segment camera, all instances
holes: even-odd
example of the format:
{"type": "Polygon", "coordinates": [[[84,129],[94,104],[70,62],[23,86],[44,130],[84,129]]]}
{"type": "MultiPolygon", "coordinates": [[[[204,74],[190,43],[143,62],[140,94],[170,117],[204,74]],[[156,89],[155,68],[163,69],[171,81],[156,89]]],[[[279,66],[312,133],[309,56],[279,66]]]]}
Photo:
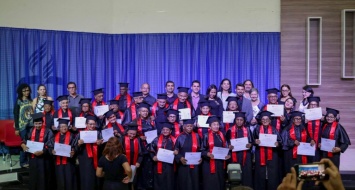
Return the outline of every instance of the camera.
{"type": "Polygon", "coordinates": [[[325,164],[317,163],[312,163],[310,164],[297,164],[293,167],[295,168],[298,180],[299,180],[316,181],[325,180],[329,179],[329,175],[325,174],[324,172],[327,167],[325,164]]]}

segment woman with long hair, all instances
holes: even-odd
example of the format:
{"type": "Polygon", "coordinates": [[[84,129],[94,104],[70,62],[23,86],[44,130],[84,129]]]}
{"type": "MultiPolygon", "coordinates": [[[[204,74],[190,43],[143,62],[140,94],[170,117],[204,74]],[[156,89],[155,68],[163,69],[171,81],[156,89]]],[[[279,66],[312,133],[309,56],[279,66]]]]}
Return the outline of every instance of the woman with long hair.
{"type": "Polygon", "coordinates": [[[289,85],[288,84],[284,84],[282,85],[281,85],[280,89],[281,91],[279,99],[278,97],[278,101],[281,105],[281,102],[283,105],[288,98],[293,98],[294,100],[294,97],[292,95],[291,89],[289,85]]]}
{"type": "Polygon", "coordinates": [[[227,108],[227,103],[228,105],[227,98],[230,96],[236,96],[236,94],[234,93],[232,93],[232,86],[231,81],[227,78],[226,78],[221,81],[217,94],[217,98],[218,96],[222,101],[224,110],[228,109],[227,108]]]}
{"type": "Polygon", "coordinates": [[[216,115],[221,118],[224,110],[222,101],[217,95],[217,86],[213,84],[211,84],[208,88],[206,92],[206,100],[208,100],[210,105],[211,109],[210,111],[212,115],[216,115]]]}
{"type": "Polygon", "coordinates": [[[47,93],[46,88],[44,84],[40,84],[37,89],[37,97],[33,99],[32,106],[35,113],[39,113],[44,111],[44,100],[53,100],[52,97],[48,96],[47,93]]]}

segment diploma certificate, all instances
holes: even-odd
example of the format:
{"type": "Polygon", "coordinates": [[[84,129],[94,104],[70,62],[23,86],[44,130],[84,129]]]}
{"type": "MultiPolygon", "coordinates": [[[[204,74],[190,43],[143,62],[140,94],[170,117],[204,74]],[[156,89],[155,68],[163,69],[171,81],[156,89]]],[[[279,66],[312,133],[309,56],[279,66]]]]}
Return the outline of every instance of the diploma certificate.
{"type": "Polygon", "coordinates": [[[305,114],[305,119],[312,121],[313,120],[317,120],[322,118],[322,108],[320,107],[317,108],[307,109],[304,110],[305,114]]]}
{"type": "Polygon", "coordinates": [[[75,117],[75,127],[78,128],[86,128],[86,118],[84,117],[75,117]]]}
{"type": "Polygon", "coordinates": [[[81,138],[84,142],[85,143],[96,143],[97,139],[97,131],[80,131],[80,140],[81,138]]]}
{"type": "Polygon", "coordinates": [[[244,137],[242,138],[231,139],[230,141],[232,146],[234,147],[232,151],[233,152],[245,150],[247,150],[250,148],[246,148],[246,145],[249,143],[248,138],[249,137],[244,137]]]}
{"type": "Polygon", "coordinates": [[[103,105],[99,106],[95,106],[94,111],[94,112],[96,116],[100,116],[104,115],[108,110],[109,112],[109,105],[103,105]]]}
{"type": "Polygon", "coordinates": [[[273,134],[261,134],[260,132],[259,137],[260,142],[259,146],[270,147],[276,147],[275,142],[277,142],[277,135],[273,134]]]}
{"type": "Polygon", "coordinates": [[[132,175],[132,177],[129,182],[133,182],[133,181],[135,177],[136,170],[136,166],[135,165],[131,165],[132,175]]]}
{"type": "Polygon", "coordinates": [[[225,158],[228,154],[229,150],[228,148],[216,147],[214,147],[212,151],[212,153],[214,157],[214,159],[226,160],[225,159],[225,158]]]}
{"type": "Polygon", "coordinates": [[[185,108],[183,109],[179,109],[180,120],[186,120],[191,119],[191,109],[189,108],[185,108]]]}
{"type": "Polygon", "coordinates": [[[284,115],[284,105],[277,105],[271,104],[267,104],[267,111],[269,111],[273,113],[272,117],[278,117],[282,115],[284,115]]]}
{"type": "Polygon", "coordinates": [[[330,152],[332,152],[332,150],[335,146],[335,140],[333,140],[325,138],[321,138],[321,146],[320,150],[330,152]]]}
{"type": "Polygon", "coordinates": [[[161,148],[160,147],[157,154],[157,158],[159,161],[168,163],[173,164],[174,158],[174,153],[173,151],[161,148]]]}
{"type": "Polygon", "coordinates": [[[197,165],[199,164],[199,160],[201,160],[201,152],[185,152],[185,158],[187,161],[187,165],[197,165]]]}
{"type": "Polygon", "coordinates": [[[208,118],[210,117],[208,116],[198,115],[198,124],[201,126],[199,127],[203,127],[208,128],[209,126],[210,125],[206,123],[208,118]]]}
{"type": "Polygon", "coordinates": [[[157,136],[157,130],[151,130],[153,131],[148,131],[144,133],[144,135],[146,138],[147,143],[150,144],[157,136]]]}
{"type": "Polygon", "coordinates": [[[235,118],[235,115],[233,111],[223,111],[223,123],[233,123],[235,118]]]}
{"type": "Polygon", "coordinates": [[[108,128],[101,131],[101,133],[103,138],[103,142],[107,142],[109,138],[113,137],[114,135],[114,133],[113,128],[108,128]]]}
{"type": "Polygon", "coordinates": [[[59,156],[70,157],[71,147],[70,145],[63,144],[59,143],[55,143],[54,147],[55,155],[59,156]]]}
{"type": "Polygon", "coordinates": [[[300,144],[301,145],[297,146],[297,155],[304,155],[311,156],[315,156],[315,145],[313,146],[312,147],[310,143],[306,143],[300,142],[300,144]]]}
{"type": "Polygon", "coordinates": [[[26,143],[26,145],[28,148],[28,150],[27,151],[31,153],[34,153],[38,151],[43,151],[44,143],[40,142],[32,141],[28,140],[26,143]]]}

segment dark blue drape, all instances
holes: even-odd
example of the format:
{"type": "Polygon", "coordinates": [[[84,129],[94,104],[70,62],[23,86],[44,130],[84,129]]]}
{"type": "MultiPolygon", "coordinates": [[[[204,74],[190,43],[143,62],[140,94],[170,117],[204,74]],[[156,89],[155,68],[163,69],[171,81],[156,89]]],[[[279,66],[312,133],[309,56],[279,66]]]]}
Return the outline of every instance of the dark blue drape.
{"type": "Polygon", "coordinates": [[[230,78],[234,89],[235,83],[242,82],[246,79],[251,79],[259,90],[261,94],[261,99],[265,102],[265,88],[279,87],[280,71],[280,33],[276,32],[238,33],[182,33],[160,34],[105,34],[40,30],[11,28],[0,27],[0,60],[1,64],[0,119],[13,118],[12,111],[16,96],[16,88],[19,83],[24,82],[29,83],[32,89],[32,97],[37,95],[36,89],[41,82],[47,86],[48,95],[55,97],[67,93],[66,84],[70,81],[77,82],[78,92],[86,97],[92,97],[91,90],[101,87],[105,88],[105,100],[109,100],[119,93],[119,87],[118,82],[125,81],[130,82],[130,92],[138,91],[142,83],[147,82],[151,85],[151,93],[154,97],[158,93],[164,92],[165,81],[170,80],[174,81],[176,85],[190,87],[191,81],[196,79],[201,81],[201,90],[204,95],[208,84],[219,84],[222,78],[230,78]]]}

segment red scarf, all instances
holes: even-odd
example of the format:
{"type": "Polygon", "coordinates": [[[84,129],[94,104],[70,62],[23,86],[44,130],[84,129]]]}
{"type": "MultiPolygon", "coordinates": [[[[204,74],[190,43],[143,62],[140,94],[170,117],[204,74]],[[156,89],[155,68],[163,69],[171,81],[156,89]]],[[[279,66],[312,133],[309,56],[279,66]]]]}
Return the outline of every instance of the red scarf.
{"type": "MultiPolygon", "coordinates": [[[[127,107],[128,109],[131,104],[132,102],[132,97],[128,94],[125,95],[127,102],[126,108],[127,107]]],[[[118,94],[115,98],[115,100],[119,100],[121,97],[120,93],[119,96],[118,94]]]]}
{"type": "MultiPolygon", "coordinates": [[[[208,138],[209,150],[211,154],[214,147],[214,139],[213,132],[211,131],[210,130],[208,134],[208,138]]],[[[210,171],[211,173],[215,173],[216,171],[215,159],[210,159],[210,171]]],[[[222,141],[223,147],[225,147],[225,140],[223,135],[219,130],[217,134],[218,135],[219,135],[222,141]]]]}
{"type": "MultiPolygon", "coordinates": [[[[42,122],[42,128],[41,126],[39,140],[38,142],[44,142],[44,138],[45,128],[44,124],[42,122]]],[[[31,137],[31,141],[35,141],[36,132],[36,128],[34,127],[32,131],[31,137]]],[[[31,157],[34,158],[34,154],[32,154],[31,157]]]]}
{"type": "Polygon", "coordinates": [[[308,123],[307,128],[309,133],[311,137],[316,143],[317,146],[318,144],[319,134],[320,124],[320,120],[315,120],[315,126],[314,135],[313,132],[313,128],[312,121],[308,121],[308,123]]]}
{"type": "MultiPolygon", "coordinates": [[[[203,130],[200,126],[198,129],[198,133],[201,139],[202,137],[203,139],[203,135],[202,132],[203,130]]],[[[212,114],[210,112],[206,115],[203,116],[211,116],[212,114]]],[[[210,129],[207,130],[210,131],[210,129]]],[[[202,115],[204,114],[200,114],[202,115]]]]}
{"type": "MultiPolygon", "coordinates": [[[[56,165],[60,165],[61,164],[61,160],[62,160],[62,164],[65,165],[67,164],[67,157],[57,156],[56,157],[56,165]]],[[[70,132],[67,131],[65,135],[65,137],[64,144],[69,145],[70,136],[70,132]]],[[[55,137],[55,142],[57,143],[61,143],[59,142],[60,138],[60,133],[57,133],[55,137]]]]}
{"type": "MultiPolygon", "coordinates": [[[[137,131],[139,135],[140,136],[144,136],[143,132],[142,131],[142,120],[143,119],[139,118],[137,120],[138,130],[137,131]]],[[[150,123],[153,128],[154,126],[154,121],[151,121],[150,123]]]]}
{"type": "MultiPolygon", "coordinates": [[[[281,121],[280,117],[276,117],[276,124],[275,128],[276,128],[279,133],[280,131],[281,125],[281,121]]],[[[269,104],[267,104],[264,109],[264,111],[267,111],[267,105],[269,104]]],[[[278,104],[277,102],[276,104],[278,104]]]]}
{"type": "MultiPolygon", "coordinates": [[[[122,133],[124,133],[124,129],[122,125],[116,122],[116,124],[122,133]]],[[[112,123],[108,123],[107,126],[107,128],[112,128],[112,123]]]]}
{"type": "MultiPolygon", "coordinates": [[[[173,105],[173,109],[178,110],[178,106],[179,100],[178,98],[174,100],[173,105]]],[[[188,103],[187,99],[186,102],[187,108],[190,108],[191,110],[191,105],[189,101],[188,103]]]]}
{"type": "Polygon", "coordinates": [[[136,105],[134,102],[130,107],[131,114],[132,118],[131,119],[133,120],[137,118],[136,105]]]}
{"type": "MultiPolygon", "coordinates": [[[[158,104],[156,101],[152,106],[151,110],[151,114],[156,117],[156,112],[158,109],[158,104]]],[[[164,107],[166,110],[169,106],[169,104],[166,103],[164,107]]]]}
{"type": "Polygon", "coordinates": [[[225,132],[227,132],[230,128],[230,123],[225,123],[225,132]]]}
{"type": "MultiPolygon", "coordinates": [[[[335,131],[338,124],[338,122],[333,122],[331,126],[330,132],[329,135],[329,139],[334,140],[335,136],[335,131]]],[[[332,152],[328,152],[328,156],[329,158],[333,157],[333,153],[332,152]]],[[[327,125],[326,123],[323,128],[323,132],[324,130],[327,125]]]]}
{"type": "MultiPolygon", "coordinates": [[[[197,140],[196,135],[193,131],[191,132],[192,138],[192,151],[190,152],[196,152],[198,147],[198,143],[197,140]]],[[[194,165],[190,165],[190,168],[194,168],[194,165]]]]}
{"type": "Polygon", "coordinates": [[[92,109],[95,110],[93,109],[97,106],[103,105],[105,105],[107,104],[103,101],[102,100],[99,104],[95,99],[92,103],[92,109]]]}
{"type": "MultiPolygon", "coordinates": [[[[79,116],[80,117],[84,117],[84,114],[86,113],[82,112],[81,112],[79,116]]],[[[87,115],[95,116],[94,115],[92,112],[87,112],[87,115]]]]}
{"type": "Polygon", "coordinates": [[[97,143],[87,143],[86,146],[87,154],[89,158],[93,158],[94,164],[94,168],[96,171],[96,169],[98,165],[98,148],[97,143]]]}
{"type": "MultiPolygon", "coordinates": [[[[264,147],[260,147],[260,165],[264,166],[265,164],[266,166],[265,155],[265,149],[264,147]]],[[[269,147],[267,149],[267,160],[272,160],[272,149],[273,148],[269,147]]],[[[260,128],[260,132],[258,133],[263,134],[265,133],[264,130],[264,126],[261,126],[260,128]]],[[[268,129],[268,134],[272,134],[272,128],[269,124],[268,129]]]]}
{"type": "MultiPolygon", "coordinates": [[[[289,132],[290,134],[291,139],[295,141],[296,140],[297,140],[295,132],[294,125],[292,125],[289,132]]],[[[306,130],[302,130],[301,133],[301,142],[306,142],[307,136],[306,130]]],[[[293,149],[293,159],[296,159],[297,157],[297,146],[294,146],[293,149]]],[[[307,163],[307,157],[303,155],[301,157],[302,159],[302,163],[305,164],[307,163]]]]}
{"type": "MultiPolygon", "coordinates": [[[[164,136],[162,135],[160,135],[158,140],[157,149],[157,153],[159,149],[162,148],[162,144],[164,136]]],[[[158,161],[157,164],[157,172],[158,174],[162,174],[162,162],[158,161]]],[[[173,143],[173,147],[174,145],[176,140],[175,137],[174,137],[170,135],[170,137],[169,137],[172,141],[173,143]]],[[[168,143],[167,141],[165,145],[166,147],[167,142],[168,143]]],[[[164,150],[165,148],[164,146],[164,150]]]]}
{"type": "MultiPolygon", "coordinates": [[[[236,130],[237,128],[235,124],[233,127],[232,125],[231,132],[231,139],[233,139],[237,138],[238,134],[237,136],[237,130],[236,130]]],[[[232,152],[232,162],[236,163],[238,161],[237,158],[237,152],[232,152]]],[[[242,126],[243,132],[243,137],[248,137],[248,132],[246,128],[247,127],[242,126]]],[[[245,164],[246,156],[247,152],[245,149],[243,152],[243,167],[245,164]]]]}
{"type": "MultiPolygon", "coordinates": [[[[72,124],[72,113],[70,109],[67,109],[68,115],[70,119],[70,124],[72,124]]],[[[63,116],[63,110],[60,108],[58,111],[58,118],[62,118],[63,116]]]]}
{"type": "Polygon", "coordinates": [[[133,140],[133,146],[134,144],[133,150],[134,148],[133,157],[133,162],[131,162],[131,155],[130,142],[130,138],[127,136],[125,136],[125,150],[127,159],[130,165],[135,165],[137,163],[139,151],[138,140],[139,139],[135,138],[133,140]]]}
{"type": "Polygon", "coordinates": [[[174,130],[175,134],[174,137],[177,138],[180,134],[180,126],[178,122],[174,122],[174,130]]]}

